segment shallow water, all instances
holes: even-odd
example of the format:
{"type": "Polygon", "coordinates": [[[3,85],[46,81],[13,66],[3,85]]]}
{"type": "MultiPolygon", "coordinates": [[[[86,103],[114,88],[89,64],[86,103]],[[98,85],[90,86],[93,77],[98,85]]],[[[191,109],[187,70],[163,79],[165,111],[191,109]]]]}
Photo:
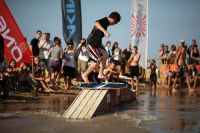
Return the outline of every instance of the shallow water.
{"type": "Polygon", "coordinates": [[[158,90],[160,91],[149,92],[151,91],[144,91],[139,93],[138,96],[137,101],[129,105],[126,105],[118,109],[120,110],[116,113],[116,116],[129,122],[139,127],[150,129],[153,133],[190,133],[188,132],[195,133],[200,133],[200,92],[189,92],[186,90],[184,90],[174,93],[167,91],[162,90],[164,91],[158,90]]]}
{"type": "Polygon", "coordinates": [[[95,133],[110,132],[120,133],[124,132],[127,133],[132,132],[137,133],[144,133],[149,132],[149,130],[153,133],[196,133],[200,133],[200,92],[194,92],[190,93],[185,90],[175,93],[163,90],[160,90],[152,92],[143,90],[138,93],[137,100],[130,104],[127,104],[117,108],[115,112],[105,115],[95,117],[88,121],[67,121],[61,118],[61,116],[76,96],[77,95],[52,94],[49,96],[39,96],[38,98],[31,100],[20,100],[22,101],[12,100],[0,101],[0,133],[11,132],[15,132],[17,128],[19,133],[24,133],[40,133],[44,132],[53,133],[61,133],[68,132],[72,133],[85,132],[90,133],[97,132],[95,133]]]}
{"type": "Polygon", "coordinates": [[[109,114],[95,117],[93,119],[86,121],[67,121],[61,118],[61,116],[76,96],[76,95],[71,96],[69,95],[53,95],[49,96],[41,96],[33,100],[28,101],[24,100],[20,101],[13,100],[3,101],[0,102],[0,133],[16,133],[16,131],[22,133],[81,133],[79,132],[86,133],[112,133],[110,132],[119,133],[123,132],[128,133],[136,132],[134,133],[148,133],[149,131],[142,129],[136,127],[130,123],[116,117],[115,118],[113,114],[109,114]]]}

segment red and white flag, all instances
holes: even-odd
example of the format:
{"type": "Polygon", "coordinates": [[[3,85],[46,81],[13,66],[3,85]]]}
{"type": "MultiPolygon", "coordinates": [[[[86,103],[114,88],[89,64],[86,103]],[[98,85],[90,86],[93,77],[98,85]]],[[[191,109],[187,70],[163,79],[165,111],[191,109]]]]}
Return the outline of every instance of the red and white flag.
{"type": "Polygon", "coordinates": [[[3,36],[4,40],[4,50],[6,61],[8,62],[13,59],[17,62],[17,66],[18,65],[22,62],[30,63],[31,61],[31,56],[32,54],[26,41],[17,24],[15,21],[4,0],[0,0],[0,34],[3,36]]]}
{"type": "Polygon", "coordinates": [[[132,7],[131,18],[131,30],[132,44],[133,46],[137,46],[138,48],[139,53],[141,54],[140,61],[139,63],[141,67],[146,68],[147,66],[147,58],[148,34],[148,0],[132,0],[131,7],[132,7]]]}

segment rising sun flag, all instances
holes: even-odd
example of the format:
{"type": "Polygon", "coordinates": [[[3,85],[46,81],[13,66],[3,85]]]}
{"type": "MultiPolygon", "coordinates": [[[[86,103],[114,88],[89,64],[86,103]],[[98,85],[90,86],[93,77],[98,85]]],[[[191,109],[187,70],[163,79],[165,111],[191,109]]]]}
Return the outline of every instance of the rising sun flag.
{"type": "Polygon", "coordinates": [[[131,6],[132,10],[131,15],[131,29],[132,45],[138,47],[138,50],[141,55],[140,61],[139,63],[141,67],[146,68],[147,66],[147,58],[148,40],[148,0],[132,0],[131,6]]]}

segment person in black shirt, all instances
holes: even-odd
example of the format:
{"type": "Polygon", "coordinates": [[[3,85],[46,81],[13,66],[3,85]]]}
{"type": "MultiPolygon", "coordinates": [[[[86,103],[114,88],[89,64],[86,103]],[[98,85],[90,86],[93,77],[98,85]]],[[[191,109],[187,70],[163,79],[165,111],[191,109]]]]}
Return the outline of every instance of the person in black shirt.
{"type": "Polygon", "coordinates": [[[88,68],[85,73],[82,74],[82,77],[85,83],[89,83],[88,76],[95,68],[98,64],[100,64],[100,68],[98,78],[102,79],[106,79],[106,78],[103,74],[103,70],[105,66],[106,63],[105,63],[108,57],[108,54],[105,48],[102,43],[102,39],[105,35],[106,38],[109,38],[110,37],[110,33],[107,30],[108,26],[110,25],[114,25],[118,23],[120,21],[121,17],[119,13],[117,12],[113,12],[107,17],[105,17],[101,19],[96,21],[95,24],[95,25],[92,31],[88,37],[87,40],[87,48],[90,58],[96,63],[91,64],[88,68]]]}
{"type": "Polygon", "coordinates": [[[39,29],[36,33],[36,37],[32,39],[30,44],[31,46],[30,47],[31,53],[32,51],[33,56],[39,56],[39,49],[38,44],[39,46],[39,40],[42,34],[42,33],[39,29]]]}
{"type": "Polygon", "coordinates": [[[132,52],[131,45],[132,47],[131,43],[128,43],[128,44],[127,48],[124,49],[122,53],[123,53],[123,59],[122,63],[123,61],[122,65],[123,63],[122,68],[125,72],[126,73],[128,73],[128,61],[132,52]]]}

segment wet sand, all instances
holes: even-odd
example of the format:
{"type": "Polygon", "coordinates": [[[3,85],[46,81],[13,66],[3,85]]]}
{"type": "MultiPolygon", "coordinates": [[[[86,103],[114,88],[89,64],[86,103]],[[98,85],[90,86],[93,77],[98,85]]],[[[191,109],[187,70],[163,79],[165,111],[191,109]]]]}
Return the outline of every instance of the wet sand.
{"type": "Polygon", "coordinates": [[[61,116],[76,96],[76,95],[55,94],[51,95],[40,96],[36,99],[22,100],[21,101],[15,100],[8,100],[0,102],[0,133],[15,133],[16,131],[22,133],[62,133],[66,132],[71,133],[108,133],[112,132],[119,133],[125,132],[126,133],[132,133],[133,131],[136,133],[148,133],[149,131],[145,129],[135,127],[134,125],[117,117],[115,117],[114,113],[94,117],[93,119],[86,121],[67,121],[61,118],[61,116]]]}
{"type": "Polygon", "coordinates": [[[118,107],[113,113],[93,117],[91,120],[85,121],[66,121],[65,119],[61,119],[61,116],[76,96],[76,94],[58,94],[42,95],[37,98],[33,98],[22,100],[10,100],[0,101],[0,133],[15,133],[16,131],[22,133],[41,133],[45,132],[52,133],[62,133],[66,132],[71,133],[80,133],[78,132],[87,133],[103,133],[112,133],[110,132],[119,133],[146,133],[150,132],[155,133],[200,133],[200,89],[195,92],[188,92],[187,88],[174,93],[161,88],[156,91],[150,91],[147,89],[140,90],[137,97],[137,100],[131,103],[118,107]]]}
{"type": "Polygon", "coordinates": [[[62,120],[58,118],[50,117],[42,115],[26,115],[28,116],[23,116],[10,118],[2,120],[1,119],[0,126],[0,132],[3,133],[15,133],[16,131],[22,133],[81,133],[112,133],[110,132],[119,133],[133,133],[131,132],[138,133],[147,133],[147,130],[137,128],[125,121],[121,120],[117,118],[114,118],[110,116],[92,119],[91,121],[68,121],[62,120]]]}

